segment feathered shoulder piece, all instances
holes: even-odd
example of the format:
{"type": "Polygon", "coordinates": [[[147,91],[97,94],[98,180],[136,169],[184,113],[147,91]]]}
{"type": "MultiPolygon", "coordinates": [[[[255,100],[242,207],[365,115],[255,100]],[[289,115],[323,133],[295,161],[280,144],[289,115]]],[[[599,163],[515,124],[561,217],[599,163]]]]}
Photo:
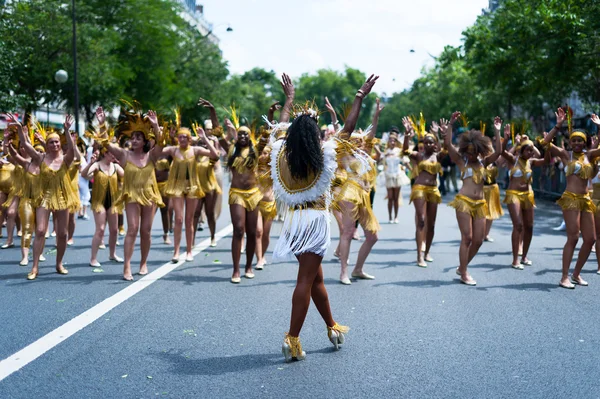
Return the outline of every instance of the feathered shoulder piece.
{"type": "Polygon", "coordinates": [[[273,189],[276,197],[286,205],[291,207],[302,206],[309,202],[321,204],[324,208],[328,208],[332,201],[331,185],[335,176],[335,172],[338,166],[336,158],[336,151],[337,143],[334,138],[322,143],[322,147],[324,162],[323,169],[317,174],[310,175],[305,179],[299,180],[292,177],[287,163],[284,140],[277,140],[272,146],[270,162],[271,170],[271,176],[273,183],[273,189]]]}
{"type": "Polygon", "coordinates": [[[274,122],[268,120],[267,116],[263,115],[263,119],[268,127],[270,132],[270,137],[271,143],[278,139],[286,136],[289,127],[292,123],[284,122],[278,122],[272,121],[274,122]]]}

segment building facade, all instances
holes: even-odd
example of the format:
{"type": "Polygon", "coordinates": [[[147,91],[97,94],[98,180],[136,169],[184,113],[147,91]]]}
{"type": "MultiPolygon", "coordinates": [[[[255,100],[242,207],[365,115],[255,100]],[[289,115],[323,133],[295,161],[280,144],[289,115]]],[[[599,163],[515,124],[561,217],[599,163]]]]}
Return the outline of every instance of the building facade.
{"type": "Polygon", "coordinates": [[[202,4],[198,4],[195,0],[179,0],[183,7],[183,12],[182,16],[188,23],[199,31],[201,35],[205,36],[213,43],[218,46],[220,41],[213,31],[214,25],[206,20],[204,14],[204,8],[202,4]]]}

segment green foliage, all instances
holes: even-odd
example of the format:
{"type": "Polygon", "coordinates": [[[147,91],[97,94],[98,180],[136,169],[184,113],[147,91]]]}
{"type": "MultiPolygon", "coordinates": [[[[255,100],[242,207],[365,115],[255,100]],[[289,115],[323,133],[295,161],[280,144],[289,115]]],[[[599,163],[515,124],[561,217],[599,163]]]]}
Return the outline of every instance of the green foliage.
{"type": "Polygon", "coordinates": [[[390,98],[380,122],[385,130],[392,124],[399,125],[402,116],[423,112],[429,120],[449,116],[452,111],[460,110],[468,114],[472,127],[478,127],[481,119],[491,127],[491,120],[496,114],[511,120],[515,110],[522,115],[537,117],[545,114],[544,102],[552,108],[561,105],[561,101],[575,91],[588,105],[600,103],[600,68],[597,59],[600,54],[600,21],[597,17],[600,12],[600,2],[579,0],[504,0],[496,11],[481,15],[474,24],[463,32],[464,46],[457,48],[447,47],[436,61],[435,66],[424,70],[421,77],[414,82],[411,88],[390,98]]]}

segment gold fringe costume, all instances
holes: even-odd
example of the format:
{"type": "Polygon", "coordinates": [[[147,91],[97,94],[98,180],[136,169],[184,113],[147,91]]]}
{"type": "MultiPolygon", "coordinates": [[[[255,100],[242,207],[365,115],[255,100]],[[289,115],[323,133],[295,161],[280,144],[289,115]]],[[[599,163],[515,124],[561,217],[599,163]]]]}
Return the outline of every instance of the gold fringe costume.
{"type": "Polygon", "coordinates": [[[500,192],[498,184],[496,182],[498,174],[498,168],[493,163],[487,166],[488,173],[488,182],[484,182],[484,197],[487,203],[486,210],[486,219],[491,220],[495,220],[504,215],[500,199],[500,192]]]}
{"type": "MultiPolygon", "coordinates": [[[[170,169],[170,164],[169,160],[165,158],[161,158],[156,162],[155,166],[155,170],[158,171],[165,171],[170,169]]],[[[167,196],[165,190],[166,190],[167,180],[164,181],[158,182],[157,181],[157,185],[159,189],[159,191],[162,197],[166,197],[167,196]]]]}
{"type": "Polygon", "coordinates": [[[520,203],[522,209],[531,209],[535,207],[535,203],[534,194],[532,190],[525,191],[511,190],[506,190],[504,202],[506,204],[515,204],[520,203]]]}
{"type": "Polygon", "coordinates": [[[41,207],[52,211],[67,210],[71,213],[76,213],[79,209],[78,195],[74,192],[72,182],[68,174],[68,169],[64,161],[58,170],[51,169],[46,163],[42,161],[40,167],[39,181],[41,186],[40,195],[35,203],[35,207],[41,207]]]}
{"type": "Polygon", "coordinates": [[[423,199],[429,203],[434,203],[438,204],[442,202],[442,198],[437,186],[432,186],[420,185],[416,184],[412,187],[409,204],[410,203],[417,199],[423,199]]]}
{"type": "Polygon", "coordinates": [[[370,192],[377,179],[377,168],[375,163],[369,155],[373,146],[369,143],[365,143],[365,149],[363,153],[357,153],[350,156],[350,161],[346,168],[347,178],[338,193],[335,206],[338,207],[340,202],[349,202],[353,205],[350,216],[354,220],[358,220],[363,229],[375,233],[380,230],[380,225],[373,211],[370,200],[370,192]],[[365,163],[368,163],[368,170],[364,168],[365,163]]]}
{"type": "Polygon", "coordinates": [[[470,214],[473,219],[486,218],[486,199],[472,199],[468,197],[461,194],[457,194],[454,200],[447,205],[455,209],[459,212],[467,213],[470,214]]]}
{"type": "Polygon", "coordinates": [[[263,195],[257,187],[253,188],[248,190],[239,189],[235,188],[230,188],[229,193],[229,197],[228,201],[229,205],[239,205],[243,206],[246,210],[251,211],[255,210],[261,201],[263,197],[263,195]]]}
{"type": "Polygon", "coordinates": [[[182,153],[184,158],[173,157],[165,190],[166,195],[170,197],[184,197],[194,199],[203,198],[205,195],[201,186],[197,171],[197,162],[190,147],[182,153]]]}
{"type": "Polygon", "coordinates": [[[197,171],[202,191],[205,193],[209,193],[214,191],[217,194],[222,194],[222,190],[218,183],[215,172],[215,164],[219,161],[211,159],[207,156],[203,156],[198,158],[197,165],[197,171]]]}
{"type": "Polygon", "coordinates": [[[571,175],[576,175],[582,179],[587,180],[591,179],[594,175],[594,169],[593,165],[586,161],[586,153],[575,154],[575,159],[573,159],[575,153],[571,152],[571,159],[567,166],[565,170],[565,174],[567,177],[571,175]]]}
{"type": "Polygon", "coordinates": [[[41,183],[39,177],[39,175],[33,174],[28,171],[24,173],[19,206],[19,216],[21,220],[21,229],[22,233],[21,244],[22,249],[30,247],[33,235],[36,227],[35,218],[35,212],[34,201],[41,196],[41,183]]]}
{"type": "Polygon", "coordinates": [[[112,165],[114,172],[110,175],[107,174],[99,168],[95,171],[91,202],[91,208],[93,212],[102,212],[104,211],[112,213],[119,213],[123,209],[116,209],[114,205],[119,193],[118,186],[118,174],[114,165],[112,165]]]}
{"type": "Polygon", "coordinates": [[[565,191],[560,198],[556,203],[564,210],[576,210],[584,212],[596,213],[597,209],[595,204],[591,199],[589,193],[582,194],[578,194],[566,191],[565,191]]]}
{"type": "Polygon", "coordinates": [[[10,194],[11,189],[13,183],[12,174],[15,168],[14,164],[8,163],[0,165],[0,192],[7,194],[10,194]]]}
{"type": "Polygon", "coordinates": [[[500,218],[504,213],[501,205],[500,196],[500,192],[498,184],[484,185],[484,197],[487,203],[486,210],[486,219],[491,220],[495,220],[500,218]]]}
{"type": "Polygon", "coordinates": [[[436,161],[426,161],[424,160],[419,162],[415,165],[411,171],[411,178],[417,178],[421,172],[425,172],[430,174],[436,176],[442,172],[442,167],[440,163],[436,161]]]}
{"type": "MultiPolygon", "coordinates": [[[[68,169],[68,174],[72,187],[74,196],[72,200],[76,202],[75,208],[78,212],[81,207],[81,203],[79,193],[79,178],[81,162],[80,160],[74,160],[68,169]]],[[[69,213],[75,213],[74,212],[69,213]]]]}
{"type": "Polygon", "coordinates": [[[258,205],[260,213],[265,220],[273,220],[277,215],[277,209],[275,201],[260,201],[258,205]]]}
{"type": "Polygon", "coordinates": [[[153,162],[149,160],[145,167],[140,168],[128,160],[124,169],[124,178],[122,191],[119,198],[112,206],[120,207],[130,203],[137,203],[143,206],[150,206],[155,204],[160,207],[164,207],[160,193],[157,185],[155,173],[155,166],[153,162]]]}
{"type": "Polygon", "coordinates": [[[25,173],[23,168],[19,165],[16,165],[12,171],[11,176],[11,187],[6,200],[2,206],[8,208],[12,203],[15,197],[21,197],[21,195],[25,177],[25,173]]]}

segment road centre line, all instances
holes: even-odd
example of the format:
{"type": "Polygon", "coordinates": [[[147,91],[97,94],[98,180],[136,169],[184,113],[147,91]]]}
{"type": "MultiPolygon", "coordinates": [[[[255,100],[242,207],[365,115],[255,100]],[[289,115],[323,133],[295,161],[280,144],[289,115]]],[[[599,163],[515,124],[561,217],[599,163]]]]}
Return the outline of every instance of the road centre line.
{"type": "MultiPolygon", "coordinates": [[[[181,259],[178,263],[167,262],[151,273],[136,281],[125,288],[45,335],[36,341],[0,362],[0,381],[29,364],[57,345],[66,340],[110,311],[171,272],[184,263],[181,259]]],[[[191,253],[195,256],[210,246],[210,238],[207,238],[196,246],[191,253]]],[[[230,224],[214,235],[217,241],[232,233],[234,227],[230,224]]]]}

